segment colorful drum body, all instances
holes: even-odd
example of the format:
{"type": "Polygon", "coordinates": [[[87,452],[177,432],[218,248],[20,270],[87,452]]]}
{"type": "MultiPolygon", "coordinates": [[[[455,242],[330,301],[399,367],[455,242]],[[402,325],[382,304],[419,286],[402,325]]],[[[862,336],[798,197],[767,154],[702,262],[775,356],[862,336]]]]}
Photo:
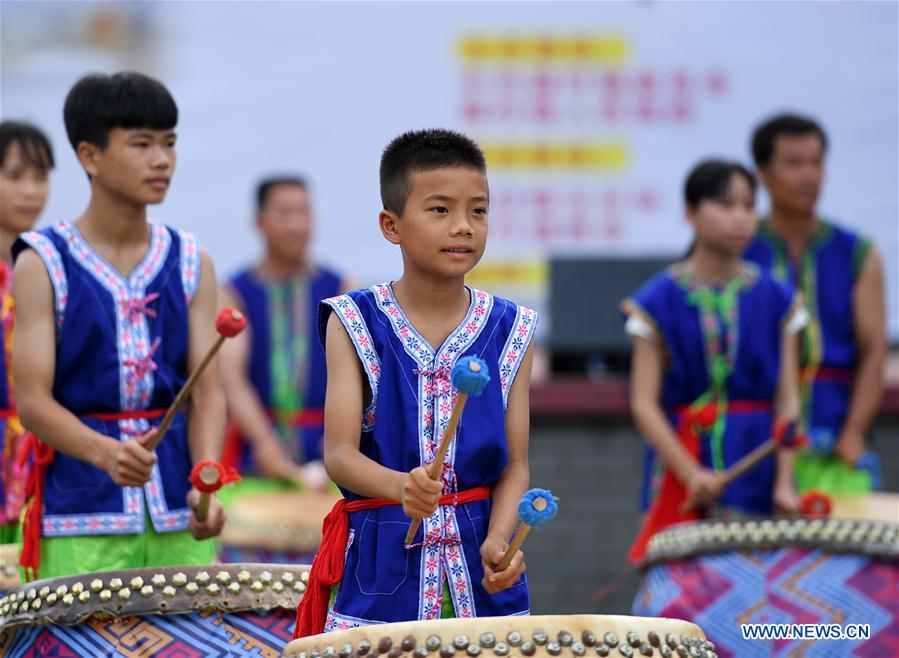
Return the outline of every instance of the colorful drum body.
{"type": "Polygon", "coordinates": [[[701,625],[721,656],[899,656],[899,497],[881,494],[864,497],[834,496],[834,514],[847,514],[858,518],[813,519],[798,517],[734,521],[711,520],[676,526],[653,537],[648,550],[644,575],[632,610],[636,614],[688,619],[701,625]],[[836,624],[843,629],[850,624],[870,624],[869,636],[841,639],[782,639],[743,639],[743,624],[836,624]]]}
{"type": "Polygon", "coordinates": [[[293,634],[296,610],[308,577],[308,566],[253,564],[237,564],[121,570],[34,581],[6,595],[0,602],[0,654],[7,658],[56,657],[137,657],[162,656],[226,658],[244,656],[277,658],[293,634]]]}
{"type": "Polygon", "coordinates": [[[236,500],[229,506],[227,522],[221,536],[219,560],[229,563],[293,563],[310,564],[321,541],[323,519],[341,497],[337,492],[313,492],[302,491],[268,494],[256,494],[244,496],[236,500]]]}
{"type": "Polygon", "coordinates": [[[489,617],[393,623],[347,629],[299,639],[290,643],[283,654],[287,658],[312,658],[323,656],[350,658],[385,655],[389,658],[431,658],[511,656],[611,656],[628,658],[644,656],[714,658],[715,648],[695,624],[678,620],[596,615],[560,615],[556,616],[527,616],[489,617]]]}

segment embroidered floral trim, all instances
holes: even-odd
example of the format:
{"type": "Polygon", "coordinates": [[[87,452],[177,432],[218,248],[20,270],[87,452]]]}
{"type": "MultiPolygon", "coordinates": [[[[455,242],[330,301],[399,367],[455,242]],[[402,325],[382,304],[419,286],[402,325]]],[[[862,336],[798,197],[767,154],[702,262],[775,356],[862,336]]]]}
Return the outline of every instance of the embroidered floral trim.
{"type": "Polygon", "coordinates": [[[199,285],[200,267],[200,249],[197,241],[194,235],[184,230],[180,230],[179,235],[181,243],[180,256],[180,266],[182,281],[184,287],[186,303],[189,305],[193,298],[199,285]]]}
{"type": "Polygon", "coordinates": [[[19,235],[22,239],[34,249],[43,262],[48,272],[54,291],[54,299],[57,328],[62,328],[65,310],[68,298],[68,290],[67,279],[60,254],[53,242],[46,236],[36,231],[30,231],[19,235]]]}
{"type": "Polygon", "coordinates": [[[528,308],[518,306],[516,310],[516,317],[513,329],[509,335],[498,364],[502,391],[504,410],[507,406],[509,391],[535,331],[538,317],[536,312],[528,308]]]}
{"type": "Polygon", "coordinates": [[[374,347],[373,340],[358,307],[349,295],[339,295],[322,301],[334,310],[346,329],[366,373],[372,393],[372,399],[368,408],[363,411],[362,428],[364,432],[372,431],[375,427],[378,390],[381,371],[381,360],[374,347]]]}
{"type": "Polygon", "coordinates": [[[329,610],[324,628],[324,633],[341,630],[347,630],[359,627],[384,624],[384,622],[359,618],[345,615],[329,610]]]}

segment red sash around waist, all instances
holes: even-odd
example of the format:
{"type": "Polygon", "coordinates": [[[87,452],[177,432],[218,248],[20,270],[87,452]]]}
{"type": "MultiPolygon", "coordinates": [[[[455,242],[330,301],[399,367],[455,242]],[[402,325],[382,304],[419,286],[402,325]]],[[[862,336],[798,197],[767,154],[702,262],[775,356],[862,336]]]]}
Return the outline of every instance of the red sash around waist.
{"type": "MultiPolygon", "coordinates": [[[[396,501],[377,498],[353,501],[340,499],[325,518],[322,527],[322,542],[312,564],[306,590],[297,610],[297,618],[294,639],[322,633],[326,619],[331,587],[339,583],[343,576],[346,545],[349,535],[349,514],[353,512],[401,505],[396,501]]],[[[463,504],[489,498],[491,494],[491,487],[483,486],[441,496],[439,505],[463,504]]],[[[406,550],[402,546],[397,550],[406,550]]]]}
{"type": "MultiPolygon", "coordinates": [[[[25,570],[26,580],[37,580],[40,563],[40,542],[43,513],[43,495],[46,472],[53,460],[55,452],[53,448],[39,440],[35,435],[29,432],[24,439],[24,446],[19,456],[20,467],[32,456],[34,463],[26,481],[25,490],[26,499],[30,499],[22,523],[22,547],[19,563],[25,570]]],[[[80,417],[109,421],[136,419],[147,419],[161,417],[166,413],[166,409],[86,414],[80,417]]]]}
{"type": "Polygon", "coordinates": [[[806,382],[810,379],[814,381],[832,382],[850,384],[854,382],[855,376],[855,371],[849,368],[822,366],[812,367],[808,366],[800,369],[800,381],[806,382]]]}

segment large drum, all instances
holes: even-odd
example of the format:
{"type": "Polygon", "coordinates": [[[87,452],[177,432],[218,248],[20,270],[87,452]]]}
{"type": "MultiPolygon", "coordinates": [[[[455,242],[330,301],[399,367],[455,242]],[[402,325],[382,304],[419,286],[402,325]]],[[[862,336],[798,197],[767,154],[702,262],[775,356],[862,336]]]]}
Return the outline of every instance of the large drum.
{"type": "Polygon", "coordinates": [[[0,600],[0,655],[10,658],[41,656],[68,657],[119,657],[182,656],[218,658],[244,656],[276,658],[290,639],[295,625],[295,610],[305,588],[308,566],[253,564],[222,565],[121,570],[42,580],[26,584],[0,600]]]}
{"type": "Polygon", "coordinates": [[[285,658],[315,658],[323,656],[363,658],[383,656],[387,658],[438,658],[490,656],[594,656],[684,658],[714,658],[716,650],[695,624],[679,620],[597,615],[560,615],[469,618],[395,623],[355,628],[318,635],[293,641],[285,649],[285,658]]]}
{"type": "Polygon", "coordinates": [[[222,562],[235,563],[255,562],[266,563],[298,563],[311,564],[322,538],[322,521],[340,497],[336,492],[312,492],[302,491],[248,495],[235,500],[228,508],[228,518],[222,533],[219,558],[222,562]]]}
{"type": "Polygon", "coordinates": [[[684,618],[701,625],[722,656],[899,656],[899,495],[873,494],[865,496],[835,496],[832,517],[824,519],[786,517],[736,521],[711,520],[676,526],[655,536],[649,544],[644,576],[633,607],[634,614],[684,618]],[[743,639],[743,624],[835,624],[827,631],[845,639],[809,639],[800,628],[790,630],[786,639],[743,639]],[[856,634],[855,624],[870,624],[870,634],[856,634]]]}

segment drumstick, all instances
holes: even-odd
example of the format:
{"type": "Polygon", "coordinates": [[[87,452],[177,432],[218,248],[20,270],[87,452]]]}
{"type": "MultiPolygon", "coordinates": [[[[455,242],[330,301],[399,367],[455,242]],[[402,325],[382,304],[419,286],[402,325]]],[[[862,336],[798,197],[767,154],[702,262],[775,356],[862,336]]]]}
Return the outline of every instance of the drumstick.
{"type": "Polygon", "coordinates": [[[796,422],[788,422],[778,419],[775,424],[771,438],[748,453],[722,473],[722,480],[725,487],[760,463],[779,447],[795,448],[803,445],[804,437],[796,431],[796,422]]]}
{"type": "MultiPolygon", "coordinates": [[[[780,446],[794,448],[807,444],[807,439],[798,432],[795,421],[787,422],[779,418],[775,423],[771,438],[748,453],[727,469],[721,473],[722,489],[727,487],[735,480],[759,464],[780,446]]],[[[694,498],[690,497],[681,507],[681,511],[689,511],[695,507],[694,498]]]]}
{"type": "Polygon", "coordinates": [[[558,511],[557,498],[553,496],[549,490],[535,488],[528,491],[523,495],[518,507],[520,521],[511,544],[496,567],[495,571],[502,571],[507,568],[523,543],[529,531],[533,528],[541,527],[551,520],[558,511]]]}
{"type": "MultiPolygon", "coordinates": [[[[476,356],[468,356],[459,360],[452,370],[451,375],[451,383],[459,392],[441,441],[436,457],[429,467],[428,472],[429,477],[434,480],[439,480],[441,475],[446,454],[461,417],[462,412],[469,396],[478,395],[483,391],[490,378],[487,364],[476,356]]],[[[405,538],[405,545],[411,544],[421,523],[421,518],[413,519],[405,538]]]]}
{"type": "Polygon", "coordinates": [[[206,460],[197,463],[191,471],[189,478],[190,483],[201,493],[199,503],[195,510],[195,515],[198,521],[205,521],[208,514],[208,509],[210,502],[211,494],[217,491],[227,484],[240,481],[240,477],[233,467],[227,470],[220,463],[210,460],[206,460]]]}
{"type": "Polygon", "coordinates": [[[174,401],[167,411],[155,434],[150,440],[147,446],[148,451],[154,450],[162,439],[173,421],[175,416],[187,400],[192,389],[223,343],[225,339],[238,335],[246,326],[246,319],[242,313],[230,307],[225,307],[218,314],[215,324],[219,336],[197,367],[191,374],[177,395],[174,401]]]}

